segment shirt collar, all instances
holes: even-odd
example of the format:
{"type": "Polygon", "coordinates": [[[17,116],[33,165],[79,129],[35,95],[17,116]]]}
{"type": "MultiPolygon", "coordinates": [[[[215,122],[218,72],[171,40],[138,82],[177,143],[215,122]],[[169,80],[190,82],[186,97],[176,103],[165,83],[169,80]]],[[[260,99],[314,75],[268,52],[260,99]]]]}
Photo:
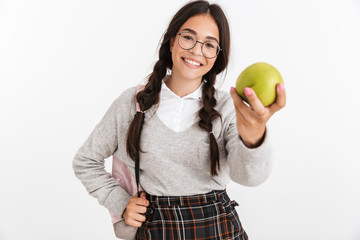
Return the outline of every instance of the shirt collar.
{"type": "Polygon", "coordinates": [[[202,95],[202,89],[204,82],[201,82],[200,86],[196,90],[189,94],[181,98],[169,89],[165,83],[165,81],[169,78],[165,78],[167,79],[162,80],[162,84],[161,89],[160,96],[162,100],[167,99],[177,98],[178,99],[192,99],[196,100],[201,99],[202,95]]]}

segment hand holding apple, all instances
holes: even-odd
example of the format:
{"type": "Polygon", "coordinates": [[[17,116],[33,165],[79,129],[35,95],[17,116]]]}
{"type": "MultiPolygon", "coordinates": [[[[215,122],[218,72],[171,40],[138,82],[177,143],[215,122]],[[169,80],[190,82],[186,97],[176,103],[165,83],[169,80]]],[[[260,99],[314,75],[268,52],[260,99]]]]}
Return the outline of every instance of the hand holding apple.
{"type": "MultiPolygon", "coordinates": [[[[246,146],[253,148],[259,146],[262,142],[265,135],[266,123],[274,113],[284,107],[286,103],[286,96],[283,83],[281,78],[281,83],[274,83],[274,100],[276,97],[276,101],[269,105],[265,106],[257,95],[257,92],[254,91],[255,85],[249,85],[249,87],[245,86],[243,90],[244,95],[243,99],[237,92],[236,88],[232,87],[230,92],[235,106],[237,128],[239,135],[246,146]],[[243,100],[248,102],[250,106],[244,103],[243,100]]],[[[264,93],[259,92],[259,95],[264,94],[264,93]]]]}
{"type": "Polygon", "coordinates": [[[274,102],[276,98],[276,85],[284,82],[278,70],[270,64],[262,62],[258,62],[251,65],[241,72],[236,82],[236,89],[237,91],[244,101],[248,102],[245,92],[245,87],[251,87],[255,92],[258,97],[265,107],[274,102]]]}

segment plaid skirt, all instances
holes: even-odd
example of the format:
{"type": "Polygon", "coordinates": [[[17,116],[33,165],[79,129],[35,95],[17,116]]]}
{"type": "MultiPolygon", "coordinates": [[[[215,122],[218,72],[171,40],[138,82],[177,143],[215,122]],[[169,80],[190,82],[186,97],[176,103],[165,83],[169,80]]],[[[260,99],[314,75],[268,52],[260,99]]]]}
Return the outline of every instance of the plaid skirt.
{"type": "Polygon", "coordinates": [[[242,226],[235,208],[238,204],[235,200],[231,201],[225,190],[217,190],[205,194],[186,196],[169,196],[157,196],[147,195],[147,199],[151,202],[146,213],[146,219],[138,230],[136,235],[136,239],[144,240],[151,239],[185,240],[190,239],[206,240],[225,239],[248,240],[247,235],[242,226]]]}

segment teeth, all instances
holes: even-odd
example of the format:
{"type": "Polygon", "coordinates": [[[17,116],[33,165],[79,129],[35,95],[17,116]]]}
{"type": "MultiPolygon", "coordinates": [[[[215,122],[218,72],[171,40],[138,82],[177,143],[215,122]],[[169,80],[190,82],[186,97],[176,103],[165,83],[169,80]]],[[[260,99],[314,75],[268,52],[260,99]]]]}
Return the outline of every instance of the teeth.
{"type": "Polygon", "coordinates": [[[200,66],[200,63],[186,59],[185,57],[184,60],[188,63],[196,66],[200,66]]]}

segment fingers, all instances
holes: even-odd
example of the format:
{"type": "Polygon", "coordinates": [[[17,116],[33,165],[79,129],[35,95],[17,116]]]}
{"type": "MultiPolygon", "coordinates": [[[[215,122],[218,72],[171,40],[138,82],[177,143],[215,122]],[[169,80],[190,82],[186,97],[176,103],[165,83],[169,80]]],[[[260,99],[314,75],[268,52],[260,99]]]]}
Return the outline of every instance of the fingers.
{"type": "Polygon", "coordinates": [[[236,112],[236,116],[237,120],[239,120],[244,124],[248,122],[249,121],[251,121],[253,113],[249,106],[246,104],[234,88],[232,87],[230,91],[231,96],[233,100],[236,112]]]}
{"type": "Polygon", "coordinates": [[[265,109],[265,108],[261,102],[258,98],[256,94],[253,90],[254,89],[249,88],[245,88],[244,91],[249,102],[249,103],[255,112],[260,116],[264,116],[266,112],[265,109]]]}
{"type": "Polygon", "coordinates": [[[149,206],[149,202],[146,198],[146,192],[141,192],[139,197],[137,197],[137,194],[133,197],[130,200],[128,205],[127,206],[124,214],[125,222],[129,225],[136,227],[141,227],[142,223],[146,220],[146,216],[143,214],[145,214],[147,210],[147,206],[149,206]]]}
{"type": "Polygon", "coordinates": [[[136,206],[134,209],[133,216],[132,216],[135,220],[140,221],[145,221],[146,217],[145,219],[144,213],[145,214],[147,210],[147,208],[143,206],[136,206]]]}
{"type": "Polygon", "coordinates": [[[235,107],[238,111],[241,111],[242,108],[246,108],[246,105],[245,104],[233,86],[230,91],[231,96],[233,100],[235,107]]]}
{"type": "Polygon", "coordinates": [[[136,196],[136,204],[141,206],[145,206],[145,207],[149,206],[149,202],[146,198],[146,196],[145,198],[146,192],[144,196],[141,192],[140,197],[141,198],[137,198],[136,196]]]}
{"type": "Polygon", "coordinates": [[[141,227],[143,222],[147,219],[146,218],[144,215],[138,214],[130,214],[132,215],[128,214],[130,215],[126,218],[125,219],[126,224],[132,226],[137,227],[141,227]]]}
{"type": "Polygon", "coordinates": [[[130,201],[133,200],[133,201],[135,200],[137,205],[148,206],[149,206],[149,202],[146,198],[146,193],[145,191],[141,191],[140,193],[140,197],[137,197],[138,193],[137,193],[132,197],[130,201]]]}
{"type": "Polygon", "coordinates": [[[138,221],[145,221],[145,217],[144,214],[147,210],[147,208],[143,206],[135,206],[133,207],[128,209],[129,212],[127,216],[134,219],[138,221]]]}
{"type": "Polygon", "coordinates": [[[277,96],[276,101],[272,104],[270,106],[270,112],[273,113],[280,110],[282,108],[286,105],[286,93],[284,88],[284,84],[282,83],[278,84],[277,84],[276,88],[277,96]]]}
{"type": "Polygon", "coordinates": [[[126,211],[126,214],[124,214],[125,222],[129,225],[136,227],[141,227],[142,223],[146,220],[146,216],[142,213],[146,212],[146,207],[142,207],[137,206],[135,207],[131,207],[129,204],[126,211]]]}
{"type": "Polygon", "coordinates": [[[261,102],[256,95],[256,93],[250,88],[245,88],[244,91],[251,107],[251,108],[248,107],[237,93],[235,90],[235,88],[231,88],[230,92],[234,102],[234,104],[237,110],[242,114],[244,118],[248,118],[249,116],[254,114],[254,113],[260,117],[264,116],[266,112],[265,108],[261,102]]]}

